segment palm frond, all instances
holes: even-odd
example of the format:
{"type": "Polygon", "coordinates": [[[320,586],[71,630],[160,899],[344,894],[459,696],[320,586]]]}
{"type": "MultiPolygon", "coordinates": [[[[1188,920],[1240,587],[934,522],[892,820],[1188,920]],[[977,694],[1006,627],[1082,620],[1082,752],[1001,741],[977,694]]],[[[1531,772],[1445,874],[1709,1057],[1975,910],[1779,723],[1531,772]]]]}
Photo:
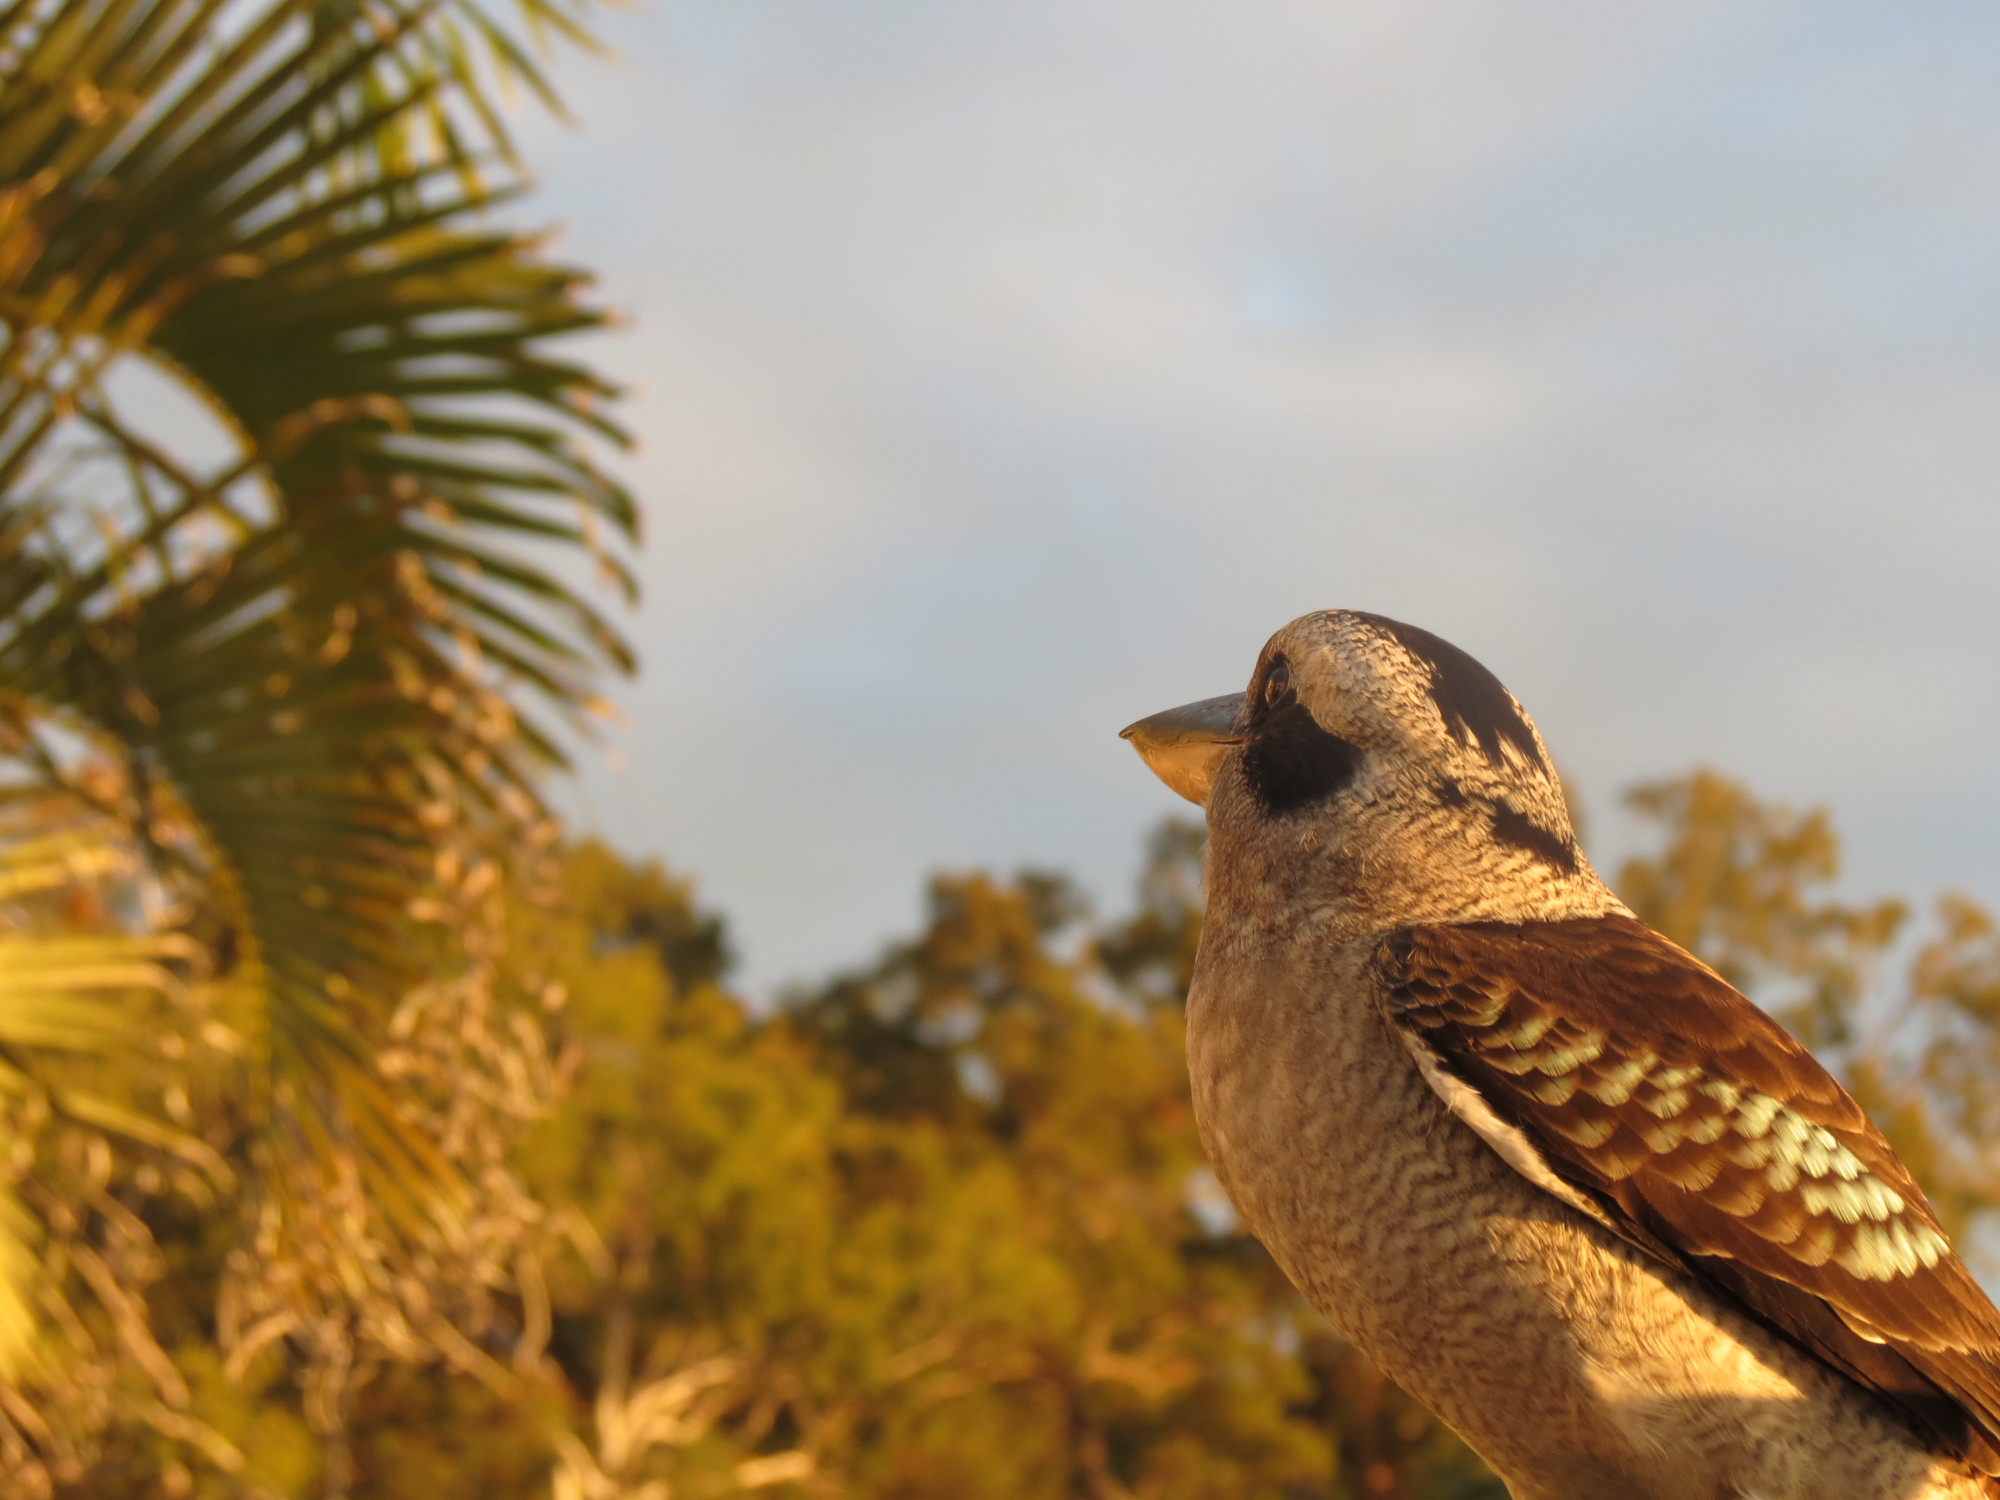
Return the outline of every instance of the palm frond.
{"type": "MultiPolygon", "coordinates": [[[[214,1150],[141,1102],[146,1091],[129,1063],[160,1037],[160,1014],[192,1015],[202,956],[200,947],[178,933],[120,930],[104,904],[107,897],[142,874],[134,846],[119,838],[114,822],[49,798],[19,799],[0,805],[0,1115],[10,1128],[12,1167],[0,1180],[0,1382],[49,1372],[41,1304],[65,1309],[68,1295],[62,1272],[50,1273],[42,1248],[51,1237],[47,1193],[21,1166],[38,1158],[37,1138],[66,1125],[180,1159],[221,1187],[234,1175],[214,1150]]],[[[81,1326],[66,1309],[58,1325],[81,1326]]]]}
{"type": "MultiPolygon", "coordinates": [[[[602,325],[581,275],[483,218],[506,194],[438,113],[468,102],[440,7],[279,1],[245,10],[202,0],[45,0],[1,17],[0,208],[0,699],[15,705],[0,758],[65,787],[66,736],[109,749],[121,768],[118,814],[169,885],[198,895],[216,926],[219,976],[240,996],[269,1201],[282,1207],[300,1162],[360,1175],[365,1202],[413,1236],[449,1231],[462,1202],[462,1175],[406,1088],[387,1085],[380,1057],[400,1007],[477,928],[505,849],[543,846],[536,780],[595,698],[597,677],[632,660],[602,612],[528,549],[560,544],[596,554],[614,595],[632,593],[619,551],[637,536],[636,506],[584,446],[621,435],[598,409],[613,388],[545,342],[602,325]],[[135,366],[165,377],[213,415],[226,459],[191,460],[124,379],[135,366]]],[[[80,994],[22,983],[16,1029],[84,1027],[80,994]]],[[[567,27],[578,13],[536,0],[531,15],[567,27]]]]}

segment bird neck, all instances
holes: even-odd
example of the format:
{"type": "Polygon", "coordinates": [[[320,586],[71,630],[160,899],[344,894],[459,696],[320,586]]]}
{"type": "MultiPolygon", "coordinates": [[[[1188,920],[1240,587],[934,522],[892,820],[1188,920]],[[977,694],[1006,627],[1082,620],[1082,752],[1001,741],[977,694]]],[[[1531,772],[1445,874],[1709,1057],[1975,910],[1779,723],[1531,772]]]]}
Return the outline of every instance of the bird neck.
{"type": "Polygon", "coordinates": [[[1280,922],[1311,926],[1314,940],[1341,943],[1404,926],[1489,921],[1522,922],[1629,913],[1578,850],[1556,851],[1494,837],[1489,824],[1444,808],[1423,809],[1404,799],[1373,796],[1359,789],[1310,817],[1276,820],[1230,814],[1246,810],[1218,804],[1211,808],[1207,895],[1209,918],[1269,927],[1280,922]]]}

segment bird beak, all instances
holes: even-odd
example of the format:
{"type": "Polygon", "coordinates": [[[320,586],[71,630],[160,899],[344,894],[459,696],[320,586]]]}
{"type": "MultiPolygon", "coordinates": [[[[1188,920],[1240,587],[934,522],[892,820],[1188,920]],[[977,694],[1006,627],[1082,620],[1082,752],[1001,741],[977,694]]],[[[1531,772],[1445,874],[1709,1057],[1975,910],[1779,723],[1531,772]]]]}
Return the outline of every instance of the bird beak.
{"type": "Polygon", "coordinates": [[[1205,808],[1220,759],[1228,747],[1242,742],[1243,736],[1235,732],[1235,722],[1245,699],[1241,692],[1176,707],[1141,720],[1122,730],[1120,737],[1130,741],[1153,773],[1181,797],[1205,808]]]}

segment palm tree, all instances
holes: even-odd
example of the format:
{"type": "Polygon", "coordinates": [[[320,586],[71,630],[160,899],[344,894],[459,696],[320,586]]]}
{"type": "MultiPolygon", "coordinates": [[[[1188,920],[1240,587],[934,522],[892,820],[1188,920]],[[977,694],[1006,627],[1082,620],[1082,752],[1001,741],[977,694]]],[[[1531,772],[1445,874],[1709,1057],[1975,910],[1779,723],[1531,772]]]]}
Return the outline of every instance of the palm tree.
{"type": "MultiPolygon", "coordinates": [[[[514,183],[473,48],[547,93],[524,51],[472,0],[9,0],[0,11],[0,1156],[0,1376],[0,1458],[57,1462],[143,1372],[155,1428],[186,1426],[186,1391],[145,1327],[143,1201],[168,1192],[231,1206],[241,1237],[216,1327],[236,1352],[285,1338],[305,1353],[329,1433],[356,1340],[492,1363],[464,1332],[466,1299],[505,1278],[508,1232],[533,1214],[498,1173],[494,1134],[533,1105],[536,1036],[503,1013],[489,980],[503,890],[534,877],[553,832],[536,787],[595,703],[599,676],[631,658],[592,598],[633,594],[618,554],[637,534],[633,501],[587,451],[622,436],[598,409],[609,387],[544,342],[603,324],[579,275],[485,217],[514,183]],[[590,584],[554,570],[550,543],[589,560],[590,584]]],[[[578,14],[534,0],[527,20],[576,32],[578,14]]]]}

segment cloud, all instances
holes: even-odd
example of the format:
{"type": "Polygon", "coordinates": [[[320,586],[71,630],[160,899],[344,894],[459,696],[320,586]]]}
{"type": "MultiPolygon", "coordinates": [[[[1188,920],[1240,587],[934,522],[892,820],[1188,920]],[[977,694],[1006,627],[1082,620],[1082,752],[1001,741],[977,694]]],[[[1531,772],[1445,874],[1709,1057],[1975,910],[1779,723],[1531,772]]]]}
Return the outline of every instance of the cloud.
{"type": "Polygon", "coordinates": [[[1146,823],[1174,805],[1111,735],[1138,714],[1240,683],[1268,631],[1308,608],[1354,603],[1432,626],[1501,670],[1597,802],[1633,780],[1709,761],[1778,796],[1836,804],[1861,889],[1967,886],[2000,900],[2000,806],[1988,749],[2000,731],[1996,398],[2000,398],[1998,17],[1964,5],[1334,3],[1036,0],[1015,4],[678,0],[616,21],[623,61],[565,68],[582,132],[529,131],[546,207],[634,325],[595,352],[643,390],[625,411],[645,443],[630,472],[649,506],[644,676],[627,691],[630,772],[587,777],[585,822],[693,872],[736,919],[754,983],[821,971],[914,919],[922,874],[937,864],[1064,864],[1119,902],[1146,823]]]}

